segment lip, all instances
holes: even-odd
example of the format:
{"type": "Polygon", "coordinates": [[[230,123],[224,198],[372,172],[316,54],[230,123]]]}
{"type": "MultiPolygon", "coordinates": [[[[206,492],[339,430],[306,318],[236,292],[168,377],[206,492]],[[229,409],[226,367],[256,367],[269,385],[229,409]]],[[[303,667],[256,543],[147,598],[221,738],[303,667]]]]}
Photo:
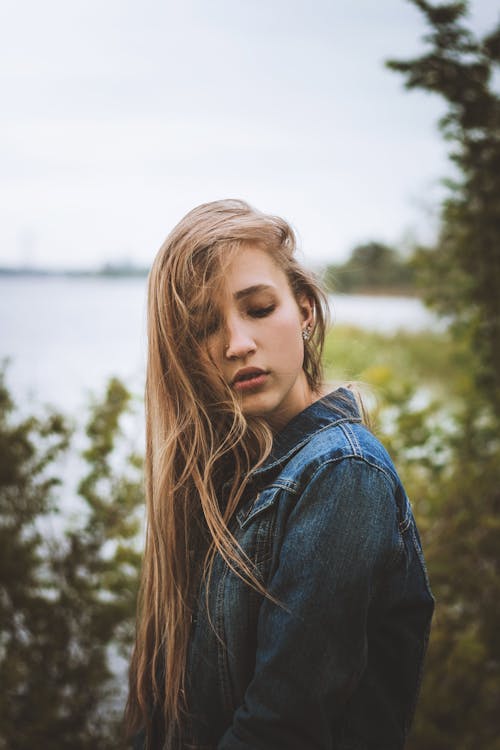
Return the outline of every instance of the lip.
{"type": "Polygon", "coordinates": [[[264,383],[267,377],[268,373],[260,368],[248,367],[237,371],[237,372],[232,382],[232,386],[234,389],[242,391],[252,389],[258,387],[264,383]]]}

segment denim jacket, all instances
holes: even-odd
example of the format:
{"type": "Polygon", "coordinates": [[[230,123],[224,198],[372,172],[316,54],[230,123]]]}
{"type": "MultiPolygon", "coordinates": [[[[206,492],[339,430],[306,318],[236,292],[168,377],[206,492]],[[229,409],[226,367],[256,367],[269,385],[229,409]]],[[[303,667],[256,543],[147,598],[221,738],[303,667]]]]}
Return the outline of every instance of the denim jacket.
{"type": "Polygon", "coordinates": [[[194,619],[187,665],[187,694],[191,717],[182,747],[211,750],[395,750],[403,747],[415,707],[434,605],[417,530],[408,498],[389,456],[378,440],[363,426],[352,393],[341,388],[304,409],[275,438],[272,452],[265,464],[251,474],[251,485],[230,529],[250,559],[260,580],[282,607],[251,589],[218,556],[209,585],[209,615],[206,609],[204,588],[200,591],[198,613],[194,619]]]}

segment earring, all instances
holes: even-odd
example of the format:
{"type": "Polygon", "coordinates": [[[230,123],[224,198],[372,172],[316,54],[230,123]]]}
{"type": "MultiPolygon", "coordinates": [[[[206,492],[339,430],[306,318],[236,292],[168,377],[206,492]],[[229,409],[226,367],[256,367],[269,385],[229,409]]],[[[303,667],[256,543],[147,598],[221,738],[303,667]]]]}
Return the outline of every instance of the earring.
{"type": "Polygon", "coordinates": [[[312,328],[311,324],[308,324],[305,329],[302,330],[302,337],[305,342],[309,340],[310,336],[311,336],[312,328]]]}

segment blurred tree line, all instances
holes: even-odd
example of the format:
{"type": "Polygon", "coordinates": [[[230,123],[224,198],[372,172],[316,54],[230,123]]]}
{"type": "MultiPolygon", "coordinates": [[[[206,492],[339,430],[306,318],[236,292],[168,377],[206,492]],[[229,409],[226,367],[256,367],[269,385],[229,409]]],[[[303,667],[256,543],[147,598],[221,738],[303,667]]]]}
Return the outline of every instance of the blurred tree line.
{"type": "MultiPolygon", "coordinates": [[[[500,750],[500,447],[499,436],[500,406],[500,105],[491,80],[500,59],[500,28],[477,40],[465,26],[466,2],[433,5],[422,0],[412,0],[428,21],[427,52],[417,59],[388,62],[389,67],[403,75],[408,88],[421,88],[443,96],[449,106],[441,124],[460,177],[449,183],[449,195],[442,208],[441,232],[435,247],[419,248],[415,267],[429,304],[452,321],[447,340],[428,334],[405,349],[401,338],[393,341],[394,366],[383,365],[384,347],[391,342],[378,337],[374,344],[383,364],[368,361],[360,376],[375,387],[380,397],[375,416],[378,431],[393,454],[412,499],[422,534],[437,607],[421,695],[408,750],[500,750]],[[419,378],[417,365],[441,368],[443,351],[450,361],[437,389],[419,378]]],[[[57,512],[60,460],[74,444],[73,430],[61,414],[23,418],[17,414],[2,377],[0,387],[0,750],[121,748],[120,720],[124,696],[113,672],[113,663],[128,655],[132,639],[140,555],[136,548],[142,503],[141,457],[125,449],[120,423],[129,406],[130,395],[119,381],[111,380],[104,398],[91,407],[86,429],[88,445],[83,454],[86,469],[79,485],[80,515],[60,533],[51,533],[50,521],[57,512]]],[[[390,248],[368,246],[359,250],[359,258],[391,259],[390,248]]],[[[328,341],[326,357],[339,338],[334,330],[328,341]]],[[[348,357],[353,341],[351,335],[343,353],[348,357]]]]}
{"type": "Polygon", "coordinates": [[[415,271],[411,257],[405,257],[400,251],[383,243],[375,242],[370,242],[355,247],[346,262],[342,264],[328,264],[322,272],[323,281],[330,292],[344,292],[377,293],[384,294],[397,292],[402,294],[415,293],[416,289],[415,280],[415,271]]]}

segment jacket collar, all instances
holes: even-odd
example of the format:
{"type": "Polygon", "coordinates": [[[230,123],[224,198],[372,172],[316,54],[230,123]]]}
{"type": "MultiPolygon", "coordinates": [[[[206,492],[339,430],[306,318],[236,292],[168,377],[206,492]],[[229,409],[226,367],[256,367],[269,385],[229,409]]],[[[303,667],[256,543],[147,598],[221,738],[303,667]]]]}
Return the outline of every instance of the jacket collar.
{"type": "Polygon", "coordinates": [[[256,478],[283,464],[316,434],[327,427],[330,427],[341,422],[362,422],[361,416],[353,393],[348,389],[341,387],[316,401],[294,417],[274,438],[272,450],[263,465],[251,472],[251,476],[256,478]]]}

